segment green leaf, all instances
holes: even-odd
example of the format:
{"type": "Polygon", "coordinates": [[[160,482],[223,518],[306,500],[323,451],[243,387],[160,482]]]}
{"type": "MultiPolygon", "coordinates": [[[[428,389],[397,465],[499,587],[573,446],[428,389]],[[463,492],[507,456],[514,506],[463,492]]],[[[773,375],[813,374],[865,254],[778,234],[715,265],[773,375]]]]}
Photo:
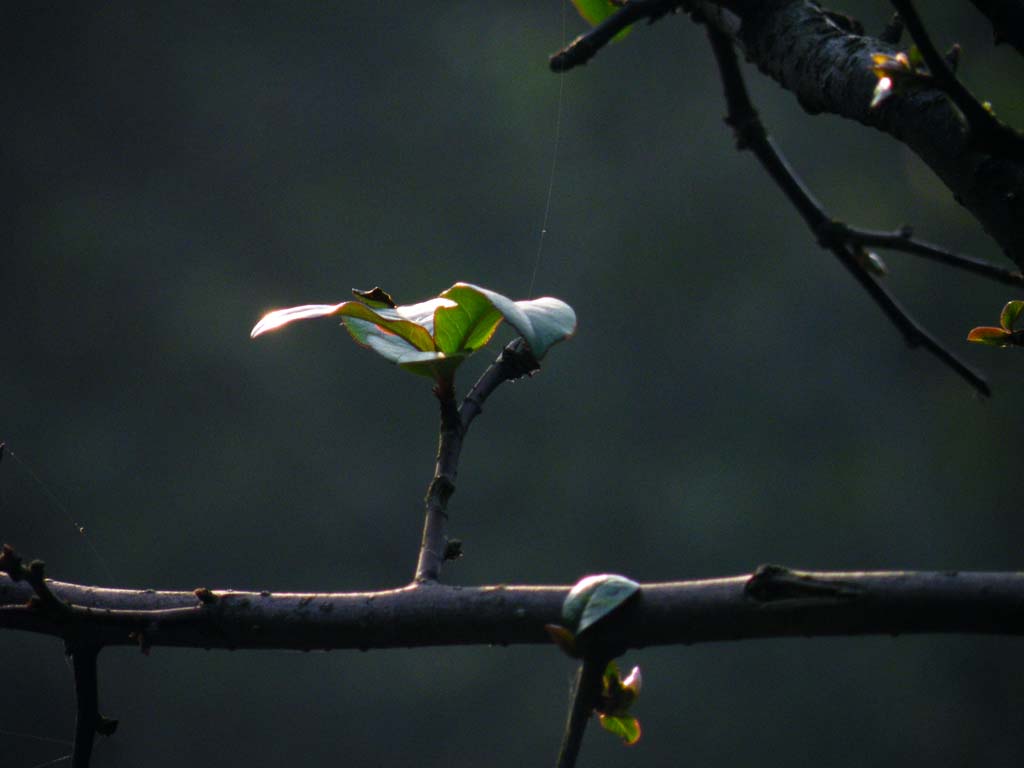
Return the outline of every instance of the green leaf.
{"type": "Polygon", "coordinates": [[[440,296],[448,297],[450,293],[459,289],[458,295],[463,295],[462,291],[475,292],[487,298],[490,302],[527,342],[536,360],[541,360],[551,346],[572,336],[576,329],[576,316],[571,307],[563,301],[550,297],[546,297],[525,301],[513,301],[502,295],[484,288],[464,283],[458,283],[440,296]]]}
{"type": "Polygon", "coordinates": [[[1002,328],[988,327],[976,327],[969,332],[967,339],[970,342],[975,342],[991,346],[1002,347],[1009,346],[1012,333],[1002,328]]]}
{"type": "Polygon", "coordinates": [[[639,722],[635,717],[623,717],[599,714],[599,724],[605,730],[620,737],[627,746],[635,745],[639,740],[641,736],[641,730],[639,722]]]}
{"type": "Polygon", "coordinates": [[[631,706],[639,697],[642,681],[640,667],[634,667],[627,678],[623,680],[615,662],[610,660],[602,676],[602,691],[599,703],[596,708],[600,713],[615,716],[626,716],[631,706]]]}
{"type": "Polygon", "coordinates": [[[1001,312],[1000,319],[1000,324],[1002,328],[1008,331],[1014,330],[1014,326],[1018,319],[1024,309],[1024,300],[1014,300],[1006,303],[1001,312]]]}
{"type": "MultiPolygon", "coordinates": [[[[267,314],[252,329],[250,336],[253,338],[296,321],[340,314],[345,317],[350,317],[369,322],[407,341],[415,348],[424,351],[432,351],[436,349],[431,335],[434,309],[445,301],[441,299],[435,299],[430,302],[406,307],[389,308],[385,307],[372,308],[359,301],[349,301],[334,305],[306,305],[274,311],[267,314]],[[430,328],[423,322],[424,318],[429,318],[430,328]]],[[[364,338],[356,338],[360,343],[367,344],[364,338]]]]}
{"type": "MultiPolygon", "coordinates": [[[[572,0],[574,5],[581,17],[593,26],[597,26],[622,8],[609,0],[572,0]]],[[[625,28],[614,37],[612,41],[617,41],[626,35],[632,27],[631,25],[625,28]]]]}
{"type": "MultiPolygon", "coordinates": [[[[345,302],[338,306],[337,313],[346,318],[353,318],[371,323],[378,327],[377,335],[382,331],[398,336],[420,351],[436,351],[436,346],[432,336],[432,323],[434,310],[443,304],[443,300],[435,299],[430,301],[406,307],[386,308],[372,308],[358,301],[345,302]],[[431,323],[425,322],[428,317],[431,323]]],[[[360,341],[353,332],[353,337],[360,341]]]]}
{"type": "Polygon", "coordinates": [[[471,352],[485,345],[490,340],[502,319],[502,315],[488,298],[478,291],[459,283],[441,294],[442,297],[454,302],[454,306],[437,308],[434,317],[434,337],[438,348],[447,354],[452,354],[464,350],[471,352]]]}
{"type": "Polygon", "coordinates": [[[368,291],[353,291],[359,300],[332,305],[306,305],[270,312],[257,323],[250,335],[255,337],[300,320],[338,315],[354,340],[407,370],[442,382],[451,380],[457,367],[471,354],[489,342],[501,321],[505,319],[523,336],[536,359],[540,360],[552,345],[571,336],[576,326],[576,315],[568,304],[550,297],[516,302],[490,290],[463,283],[457,283],[439,296],[417,304],[396,306],[390,296],[379,287],[368,291]]]}
{"type": "Polygon", "coordinates": [[[603,619],[622,605],[640,590],[639,584],[623,576],[612,574],[602,574],[585,577],[576,584],[567,596],[563,604],[562,614],[565,622],[578,635],[603,619]]]}
{"type": "Polygon", "coordinates": [[[389,361],[411,372],[440,381],[450,379],[458,365],[465,359],[464,355],[447,356],[441,352],[419,350],[400,337],[383,331],[372,322],[350,317],[342,320],[353,339],[376,352],[389,361]]]}
{"type": "Polygon", "coordinates": [[[573,4],[579,13],[590,25],[595,26],[599,24],[619,10],[610,0],[572,0],[573,4]]]}

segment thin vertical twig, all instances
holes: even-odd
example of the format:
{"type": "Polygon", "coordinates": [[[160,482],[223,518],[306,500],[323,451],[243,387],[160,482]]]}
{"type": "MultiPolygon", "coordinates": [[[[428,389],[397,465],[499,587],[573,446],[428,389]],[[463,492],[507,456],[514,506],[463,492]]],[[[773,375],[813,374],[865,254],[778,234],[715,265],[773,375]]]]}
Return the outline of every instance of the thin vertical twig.
{"type": "Polygon", "coordinates": [[[89,768],[94,741],[95,734],[110,735],[116,730],[117,721],[99,715],[98,692],[97,659],[101,646],[90,643],[69,643],[69,649],[74,673],[77,713],[74,742],[72,752],[72,768],[89,768]]]}
{"type": "Polygon", "coordinates": [[[574,768],[578,757],[586,727],[592,715],[601,691],[603,673],[608,663],[607,659],[592,657],[584,659],[579,668],[573,689],[569,713],[556,765],[557,768],[574,768]]]}

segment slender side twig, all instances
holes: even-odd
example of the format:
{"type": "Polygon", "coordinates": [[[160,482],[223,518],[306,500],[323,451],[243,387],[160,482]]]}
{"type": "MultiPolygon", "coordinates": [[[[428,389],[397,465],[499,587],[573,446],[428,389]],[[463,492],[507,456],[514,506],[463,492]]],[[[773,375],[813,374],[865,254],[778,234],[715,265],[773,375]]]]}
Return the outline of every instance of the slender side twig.
{"type": "Polygon", "coordinates": [[[596,658],[584,658],[579,668],[573,689],[569,713],[556,764],[557,768],[575,768],[577,759],[585,731],[600,696],[603,673],[608,664],[608,659],[596,658]]]}
{"type": "Polygon", "coordinates": [[[501,383],[534,374],[540,367],[525,342],[520,336],[507,344],[499,356],[484,372],[465,397],[459,409],[459,414],[466,430],[481,412],[485,401],[501,383]]]}
{"type": "Polygon", "coordinates": [[[438,388],[435,392],[440,403],[441,421],[439,442],[434,474],[425,499],[426,512],[423,532],[414,581],[419,584],[438,581],[444,556],[445,542],[444,526],[448,501],[454,491],[463,436],[465,431],[457,409],[453,388],[448,386],[438,388]]]}
{"type": "Polygon", "coordinates": [[[116,729],[118,722],[99,715],[98,697],[97,658],[102,646],[86,643],[70,643],[69,648],[74,674],[77,712],[74,745],[72,752],[72,768],[89,768],[95,734],[112,735],[116,729]]]}
{"type": "Polygon", "coordinates": [[[584,65],[617,35],[635,22],[645,19],[652,23],[684,4],[682,0],[623,0],[620,10],[603,22],[584,34],[576,38],[565,47],[551,56],[549,60],[549,67],[556,72],[563,72],[578,66],[584,65]]]}
{"type": "Polygon", "coordinates": [[[949,250],[913,237],[910,227],[903,227],[893,232],[869,230],[846,226],[848,240],[856,245],[883,248],[915,255],[995,280],[1005,284],[1017,285],[1024,284],[1024,275],[1019,271],[1005,268],[987,261],[956,253],[949,250]]]}
{"type": "Polygon", "coordinates": [[[435,392],[439,400],[441,413],[440,435],[434,475],[425,498],[426,513],[423,532],[414,582],[420,584],[437,582],[446,555],[445,526],[448,500],[454,492],[462,443],[469,426],[482,411],[483,403],[501,383],[534,373],[539,367],[522,338],[517,338],[508,344],[471,389],[460,406],[456,406],[454,391],[451,387],[439,388],[435,392]]]}
{"type": "Polygon", "coordinates": [[[911,0],[892,0],[892,5],[898,11],[906,29],[914,41],[933,78],[963,114],[977,140],[991,144],[1001,149],[1009,156],[1019,159],[1024,158],[1024,140],[1019,133],[999,120],[994,114],[985,108],[956,76],[927,33],[922,20],[911,0]]]}
{"type": "Polygon", "coordinates": [[[993,27],[993,31],[996,44],[1006,42],[1013,46],[1020,54],[1024,55],[1024,2],[1020,0],[971,0],[974,6],[989,19],[993,27]]]}
{"type": "MultiPolygon", "coordinates": [[[[816,235],[820,244],[834,254],[869,294],[901,332],[910,346],[922,346],[957,373],[981,394],[990,396],[990,389],[985,379],[924,330],[868,272],[859,258],[864,236],[878,235],[858,231],[832,219],[794,172],[771,141],[749,97],[731,39],[712,25],[707,23],[706,29],[719,69],[727,104],[726,122],[735,130],[738,149],[750,149],[816,235]]],[[[957,266],[967,268],[963,262],[954,258],[957,266]]]]}

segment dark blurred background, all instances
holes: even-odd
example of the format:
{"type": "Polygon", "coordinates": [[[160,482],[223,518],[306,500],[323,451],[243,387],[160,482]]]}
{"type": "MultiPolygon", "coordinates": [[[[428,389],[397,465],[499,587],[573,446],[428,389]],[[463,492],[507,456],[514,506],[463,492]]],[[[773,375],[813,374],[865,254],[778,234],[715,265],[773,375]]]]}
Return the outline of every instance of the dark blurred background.
{"type": "MultiPolygon", "coordinates": [[[[0,272],[0,436],[15,453],[0,465],[0,539],[46,562],[54,579],[128,587],[347,590],[400,586],[412,576],[437,435],[431,386],[358,348],[332,322],[308,323],[250,342],[247,331],[268,308],[346,299],[349,288],[381,285],[408,304],[465,279],[522,298],[530,286],[550,177],[560,82],[546,67],[552,51],[585,27],[571,8],[551,0],[513,3],[25,3],[3,9],[3,250],[0,272]]],[[[966,345],[969,328],[994,322],[1011,289],[893,253],[887,285],[947,344],[990,375],[996,397],[986,402],[924,351],[912,351],[834,259],[820,249],[751,156],[735,152],[704,33],[682,16],[638,29],[565,80],[548,228],[533,293],[560,296],[578,311],[577,338],[553,350],[538,378],[499,390],[467,441],[450,527],[468,553],[443,574],[451,583],[570,583],[588,572],[617,571],[643,581],[734,575],[771,561],[804,568],[1013,570],[1022,566],[1020,355],[966,345]]],[[[573,665],[551,646],[312,654],[111,649],[101,656],[101,704],[123,727],[96,747],[97,766],[264,765],[550,765],[559,740],[573,665]]],[[[1024,678],[1017,639],[931,637],[790,640],[643,650],[624,659],[644,666],[643,742],[628,751],[595,728],[584,743],[584,766],[1019,765],[1024,678]]],[[[803,115],[792,96],[751,70],[751,88],[774,137],[836,217],[878,229],[911,222],[921,237],[994,261],[1002,256],[923,164],[890,138],[835,118],[803,115]]],[[[56,639],[1,632],[0,750],[5,768],[30,768],[68,753],[65,745],[28,738],[69,739],[74,716],[71,675],[56,639]]],[[[965,2],[922,7],[940,45],[963,43],[962,76],[1005,117],[1024,125],[1021,60],[991,45],[990,28],[965,2]]],[[[877,31],[891,12],[884,2],[843,5],[877,31]]],[[[497,351],[497,344],[461,376],[465,387],[497,351]]]]}

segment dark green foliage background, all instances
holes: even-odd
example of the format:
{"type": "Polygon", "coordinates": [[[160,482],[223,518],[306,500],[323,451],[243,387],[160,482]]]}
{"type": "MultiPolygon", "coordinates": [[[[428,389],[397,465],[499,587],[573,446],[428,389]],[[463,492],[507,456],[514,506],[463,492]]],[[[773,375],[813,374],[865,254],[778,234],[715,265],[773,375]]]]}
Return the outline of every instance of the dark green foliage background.
{"type": "MultiPolygon", "coordinates": [[[[436,408],[426,383],[355,347],[333,323],[309,324],[250,343],[248,329],[267,308],[344,299],[349,288],[382,285],[402,301],[418,300],[465,279],[519,298],[527,293],[545,203],[559,84],[545,62],[562,41],[562,8],[553,1],[522,3],[17,4],[3,10],[4,253],[0,268],[0,434],[85,527],[102,561],[17,461],[0,463],[0,536],[65,580],[137,587],[344,590],[398,586],[411,578],[435,444],[436,408]]],[[[567,77],[549,228],[534,292],[567,299],[581,318],[578,337],[552,352],[540,377],[500,390],[471,432],[450,513],[468,555],[444,574],[453,583],[570,583],[588,572],[617,571],[641,581],[733,575],[767,561],[808,568],[1017,569],[1022,567],[1020,354],[967,346],[968,328],[996,322],[1007,288],[892,254],[890,286],[943,340],[990,373],[997,397],[987,403],[922,351],[912,352],[837,263],[819,249],[753,159],[735,152],[703,32],[681,17],[641,29],[567,77]]],[[[123,729],[96,750],[97,766],[264,765],[542,765],[554,759],[572,667],[553,647],[300,654],[111,649],[101,656],[102,703],[123,729]]],[[[582,761],[589,766],[1017,765],[1024,722],[1019,639],[947,637],[794,640],[645,650],[623,660],[644,666],[643,742],[628,752],[600,733],[588,735],[582,761]]],[[[913,222],[921,236],[982,257],[1001,255],[919,161],[885,136],[833,118],[804,116],[792,96],[751,72],[753,90],[774,137],[837,217],[878,228],[913,222]]],[[[7,732],[68,738],[74,717],[70,675],[57,640],[0,632],[0,753],[7,768],[31,768],[65,749],[7,732]]],[[[988,27],[964,2],[923,8],[941,44],[964,43],[964,78],[1019,125],[1022,62],[990,45],[988,27]]],[[[884,2],[848,6],[876,31],[889,15],[884,2]]],[[[569,8],[569,36],[583,29],[569,8]]]]}

